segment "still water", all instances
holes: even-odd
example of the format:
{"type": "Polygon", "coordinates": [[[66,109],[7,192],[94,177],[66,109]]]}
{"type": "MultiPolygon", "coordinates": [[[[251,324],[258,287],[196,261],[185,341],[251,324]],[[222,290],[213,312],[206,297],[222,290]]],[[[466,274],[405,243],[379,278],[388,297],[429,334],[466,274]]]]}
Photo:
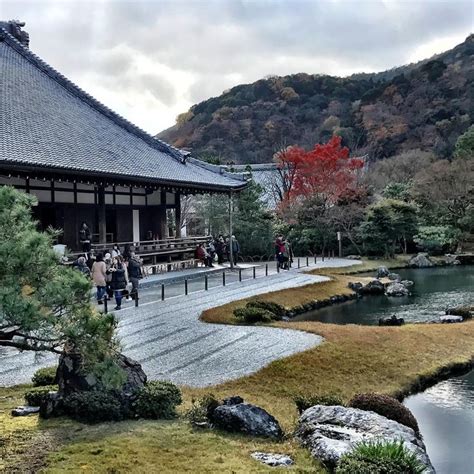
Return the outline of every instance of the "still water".
{"type": "Polygon", "coordinates": [[[428,389],[424,392],[407,398],[404,403],[413,413],[418,421],[430,459],[438,474],[474,474],[474,370],[464,376],[451,378],[428,389]]]}
{"type": "MultiPolygon", "coordinates": [[[[406,322],[420,322],[433,320],[444,314],[446,309],[450,307],[474,302],[474,266],[456,266],[454,267],[441,267],[425,269],[405,269],[396,271],[404,279],[412,280],[416,283],[411,289],[412,295],[405,297],[387,297],[383,295],[369,296],[313,311],[297,316],[293,320],[315,320],[327,323],[377,325],[379,318],[389,317],[394,314],[398,317],[404,318],[406,322]]],[[[358,276],[354,276],[355,282],[358,276]]]]}
{"type": "MultiPolygon", "coordinates": [[[[427,321],[435,319],[444,314],[447,307],[474,303],[474,265],[425,269],[403,270],[397,271],[401,277],[416,282],[409,297],[370,296],[325,308],[297,316],[294,320],[315,320],[329,323],[374,325],[378,323],[378,319],[394,315],[404,318],[406,322],[427,321]]],[[[474,370],[465,376],[452,378],[436,385],[422,393],[407,398],[404,403],[414,414],[417,419],[432,463],[439,474],[474,474],[474,370]]]]}

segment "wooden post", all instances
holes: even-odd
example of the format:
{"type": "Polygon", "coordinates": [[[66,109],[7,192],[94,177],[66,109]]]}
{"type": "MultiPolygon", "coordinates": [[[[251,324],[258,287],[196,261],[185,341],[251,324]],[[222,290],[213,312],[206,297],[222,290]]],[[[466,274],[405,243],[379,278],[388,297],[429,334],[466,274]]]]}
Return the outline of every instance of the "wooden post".
{"type": "Polygon", "coordinates": [[[233,196],[232,191],[230,191],[229,198],[229,243],[230,249],[229,247],[230,268],[232,269],[234,268],[233,249],[233,242],[232,238],[233,232],[233,196]]]}
{"type": "Polygon", "coordinates": [[[175,195],[175,218],[176,234],[176,238],[180,238],[181,236],[181,196],[180,192],[176,192],[175,195]]]}
{"type": "Polygon", "coordinates": [[[99,243],[104,244],[106,243],[106,218],[105,195],[105,190],[103,186],[98,186],[98,225],[99,243]]]}

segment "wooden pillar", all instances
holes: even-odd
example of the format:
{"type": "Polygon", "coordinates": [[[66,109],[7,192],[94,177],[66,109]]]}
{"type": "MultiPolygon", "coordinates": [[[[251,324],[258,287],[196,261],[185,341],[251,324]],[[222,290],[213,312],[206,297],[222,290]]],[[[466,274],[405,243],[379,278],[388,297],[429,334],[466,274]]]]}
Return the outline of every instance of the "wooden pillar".
{"type": "Polygon", "coordinates": [[[165,240],[168,236],[167,216],[166,205],[166,191],[161,191],[161,200],[160,198],[161,205],[160,220],[159,224],[160,232],[160,238],[165,240]]]}
{"type": "Polygon", "coordinates": [[[99,243],[106,243],[106,218],[105,195],[105,190],[103,186],[99,186],[97,196],[98,202],[97,200],[98,206],[98,225],[99,243]]]}
{"type": "Polygon", "coordinates": [[[175,195],[175,218],[176,234],[176,238],[180,238],[181,236],[181,196],[180,192],[176,192],[175,195]]]}
{"type": "Polygon", "coordinates": [[[233,233],[233,196],[232,191],[230,191],[229,198],[229,243],[230,249],[229,247],[230,268],[232,269],[234,268],[233,245],[232,235],[233,233]]]}

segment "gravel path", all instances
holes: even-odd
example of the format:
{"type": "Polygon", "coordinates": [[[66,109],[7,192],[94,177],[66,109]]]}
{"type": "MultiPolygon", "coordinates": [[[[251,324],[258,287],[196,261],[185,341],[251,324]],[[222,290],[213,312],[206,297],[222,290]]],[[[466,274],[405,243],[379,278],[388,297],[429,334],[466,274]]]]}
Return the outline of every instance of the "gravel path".
{"type": "MultiPolygon", "coordinates": [[[[327,280],[327,277],[303,274],[297,269],[277,274],[230,284],[226,286],[193,293],[188,296],[178,296],[161,302],[157,290],[145,291],[139,309],[130,305],[117,313],[119,324],[118,332],[125,354],[141,363],[149,379],[167,379],[179,384],[200,387],[219,383],[255,372],[272,361],[318,345],[322,342],[322,338],[316,335],[288,329],[264,327],[217,325],[203,323],[198,319],[202,311],[236,300],[268,292],[327,280]]],[[[0,387],[29,382],[32,375],[39,367],[53,365],[56,359],[51,355],[40,356],[27,352],[19,353],[15,350],[0,348],[0,387]]],[[[333,259],[311,266],[315,268],[347,266],[359,262],[347,260],[333,259]]]]}

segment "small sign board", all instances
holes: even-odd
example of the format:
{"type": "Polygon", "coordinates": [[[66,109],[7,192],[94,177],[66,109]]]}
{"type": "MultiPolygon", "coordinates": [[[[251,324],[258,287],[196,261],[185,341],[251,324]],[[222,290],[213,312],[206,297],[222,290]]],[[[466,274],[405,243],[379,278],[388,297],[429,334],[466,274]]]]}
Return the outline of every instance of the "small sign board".
{"type": "Polygon", "coordinates": [[[341,232],[338,231],[337,234],[337,240],[340,241],[341,241],[341,232]]]}

